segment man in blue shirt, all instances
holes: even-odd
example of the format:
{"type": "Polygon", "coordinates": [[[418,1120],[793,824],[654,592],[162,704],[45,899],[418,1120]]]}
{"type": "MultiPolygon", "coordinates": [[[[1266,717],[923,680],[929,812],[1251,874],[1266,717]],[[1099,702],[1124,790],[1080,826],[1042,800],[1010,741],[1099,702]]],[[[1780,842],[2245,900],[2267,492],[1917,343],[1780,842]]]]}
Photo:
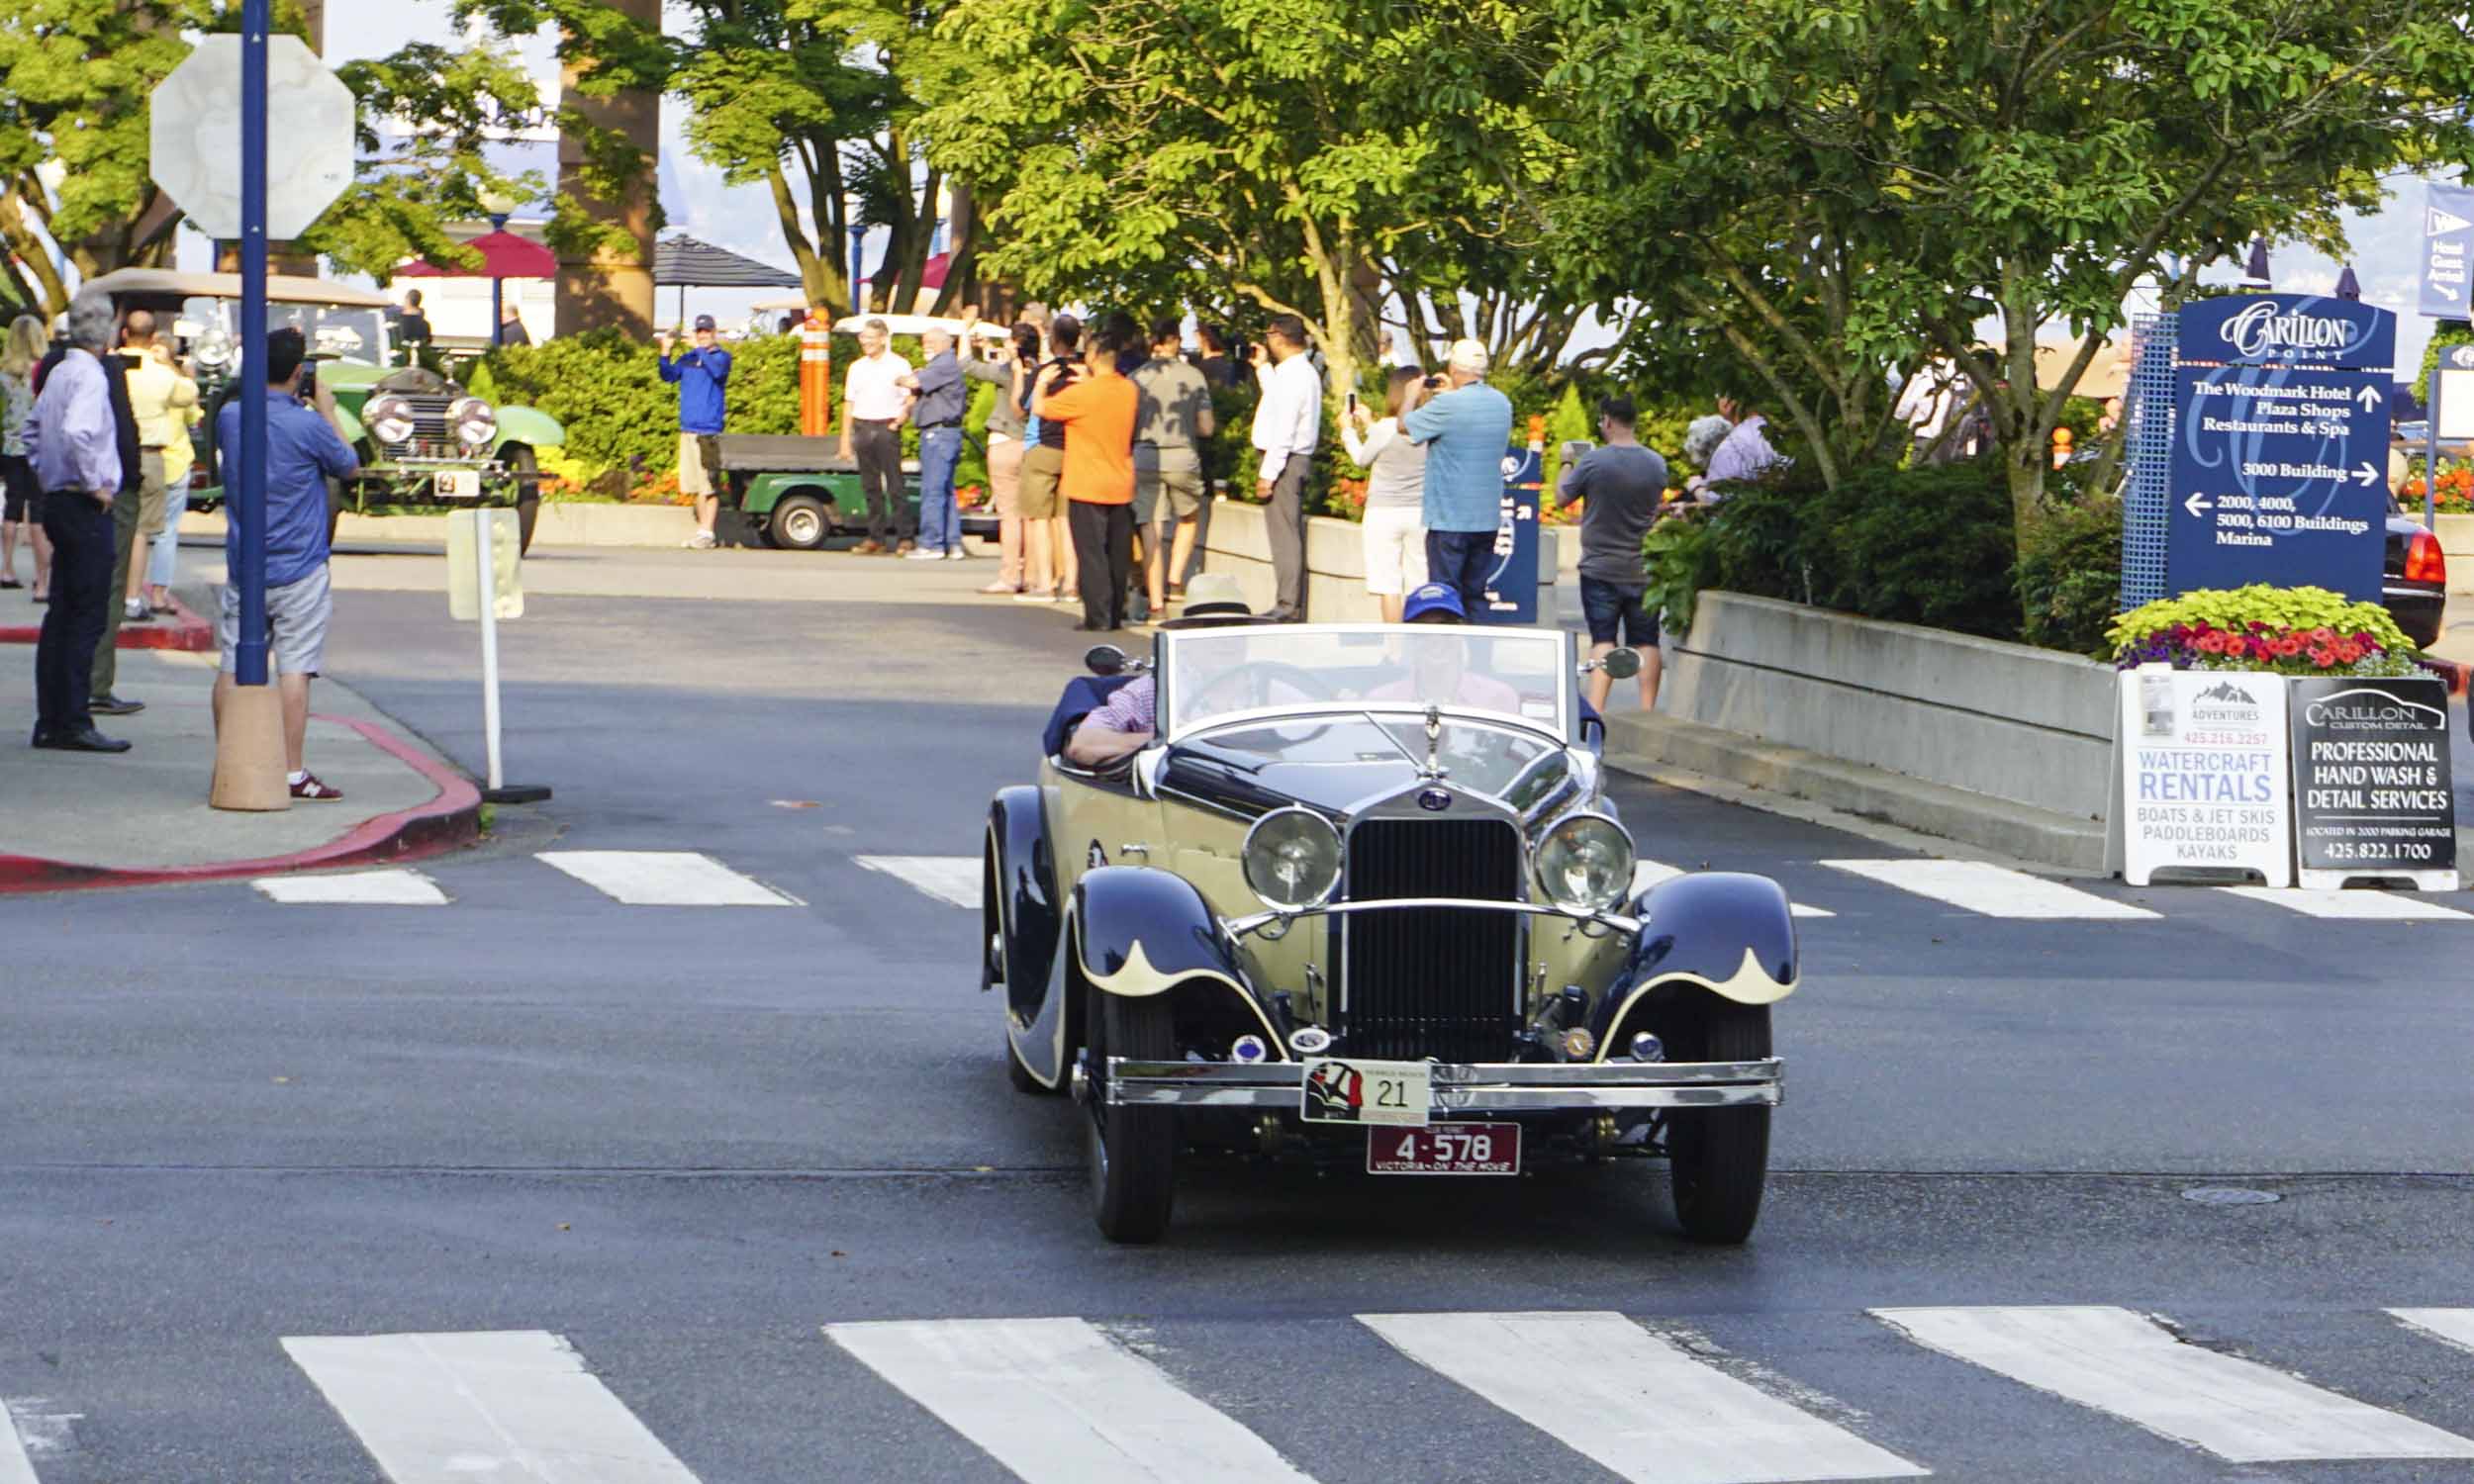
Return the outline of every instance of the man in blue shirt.
{"type": "MultiPolygon", "coordinates": [[[[320,672],[331,612],[328,478],[347,478],[359,470],[357,458],[330,421],[331,395],[319,387],[317,410],[297,400],[307,343],[299,329],[287,327],[270,333],[265,346],[267,381],[265,497],[266,606],[270,667],[277,675],[283,712],[290,794],[296,799],[334,800],[343,794],[305,770],[304,751],[311,679],[320,672]]],[[[234,687],[241,632],[238,583],[228,579],[221,591],[219,636],[222,658],[213,697],[218,722],[234,687]]],[[[241,405],[236,396],[217,415],[217,443],[229,477],[238,475],[241,405]]]]}
{"type": "Polygon", "coordinates": [[[1451,347],[1447,369],[1449,388],[1412,409],[1401,420],[1411,442],[1428,448],[1422,499],[1429,580],[1450,585],[1460,594],[1466,613],[1485,613],[1485,585],[1496,563],[1497,533],[1502,521],[1503,466],[1514,414],[1508,397],[1484,383],[1490,358],[1483,343],[1464,338],[1451,347]]]}
{"type": "Polygon", "coordinates": [[[695,498],[700,529],[685,545],[702,550],[716,546],[714,531],[718,503],[713,475],[719,466],[717,439],[724,427],[725,385],[731,369],[732,355],[717,346],[714,319],[702,314],[693,321],[693,346],[674,361],[671,357],[672,338],[666,332],[657,336],[661,380],[679,385],[681,432],[678,459],[680,491],[695,498]]]}
{"type": "Polygon", "coordinates": [[[920,333],[925,362],[913,373],[897,378],[898,384],[914,394],[909,414],[918,430],[920,498],[918,547],[907,555],[914,560],[965,559],[954,482],[964,442],[964,423],[969,395],[956,352],[956,335],[940,325],[931,325],[920,333]]]}

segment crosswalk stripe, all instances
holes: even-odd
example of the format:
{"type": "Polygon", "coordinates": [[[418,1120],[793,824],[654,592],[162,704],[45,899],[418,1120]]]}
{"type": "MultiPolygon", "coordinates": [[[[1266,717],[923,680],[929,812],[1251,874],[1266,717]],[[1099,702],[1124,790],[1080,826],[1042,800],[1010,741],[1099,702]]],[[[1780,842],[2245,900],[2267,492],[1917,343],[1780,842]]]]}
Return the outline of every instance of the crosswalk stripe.
{"type": "Polygon", "coordinates": [[[983,904],[982,859],[975,856],[855,856],[854,862],[865,869],[895,877],[925,894],[959,907],[976,909],[983,904]]]}
{"type": "Polygon", "coordinates": [[[753,906],[804,906],[799,900],[740,874],[700,853],[664,851],[562,851],[538,853],[537,859],[623,903],[633,905],[753,906]]]}
{"type": "Polygon", "coordinates": [[[696,1484],[696,1478],[587,1368],[562,1337],[539,1331],[286,1338],[281,1345],[360,1440],[392,1484],[466,1484],[478,1478],[552,1484],[696,1484]]]}
{"type": "Polygon", "coordinates": [[[2391,1308],[2387,1312],[2410,1326],[2466,1350],[2474,1350],[2474,1308],[2391,1308]]]}
{"type": "Polygon", "coordinates": [[[0,1400],[0,1484],[40,1484],[7,1403],[0,1400]]]}
{"type": "Polygon", "coordinates": [[[829,1339],[1030,1484],[1314,1484],[1256,1434],[1176,1385],[1165,1373],[1079,1318],[849,1323],[823,1327],[829,1339]]]}
{"type": "Polygon", "coordinates": [[[288,904],[443,905],[449,899],[432,880],[420,872],[398,868],[333,875],[260,878],[250,882],[255,889],[272,901],[288,904]]]}
{"type": "Polygon", "coordinates": [[[1922,1476],[1931,1471],[1738,1379],[1614,1312],[1544,1313],[1360,1314],[1357,1319],[1401,1352],[1636,1484],[1737,1484],[1922,1476]]]}
{"type": "Polygon", "coordinates": [[[1824,860],[1821,865],[1989,916],[2016,919],[2155,919],[2155,912],[2026,874],[1976,861],[1922,859],[1824,860]]]}
{"type": "Polygon", "coordinates": [[[1918,1344],[2236,1462],[2399,1458],[2474,1458],[2474,1442],[2421,1422],[2316,1387],[2267,1366],[2183,1342],[2163,1327],[2126,1309],[2104,1306],[1875,1309],[1869,1312],[1918,1344]]]}
{"type": "Polygon", "coordinates": [[[2366,889],[2318,889],[2228,886],[2217,889],[2243,898],[2265,902],[2317,918],[2395,921],[2406,920],[2474,922],[2474,915],[2444,907],[2412,894],[2366,889]]]}
{"type": "MultiPolygon", "coordinates": [[[[1665,881],[1686,874],[1682,869],[1665,864],[1648,860],[1637,860],[1631,891],[1634,896],[1665,881]]],[[[1833,918],[1836,914],[1832,911],[1798,902],[1790,902],[1790,915],[1801,918],[1833,918]]]]}

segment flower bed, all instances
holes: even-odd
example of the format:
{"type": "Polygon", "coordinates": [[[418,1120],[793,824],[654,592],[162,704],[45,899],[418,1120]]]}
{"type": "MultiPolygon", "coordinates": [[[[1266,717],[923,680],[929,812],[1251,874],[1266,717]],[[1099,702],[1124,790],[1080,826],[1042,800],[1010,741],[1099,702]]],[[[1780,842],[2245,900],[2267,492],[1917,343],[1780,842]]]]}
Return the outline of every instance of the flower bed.
{"type": "Polygon", "coordinates": [[[2160,662],[2178,669],[2254,671],[2303,676],[2403,676],[2415,673],[2416,648],[2379,603],[2353,602],[2328,590],[2312,587],[2284,589],[2254,585],[2236,590],[2196,590],[2178,598],[2148,603],[2120,616],[2108,631],[2120,670],[2160,662]]]}

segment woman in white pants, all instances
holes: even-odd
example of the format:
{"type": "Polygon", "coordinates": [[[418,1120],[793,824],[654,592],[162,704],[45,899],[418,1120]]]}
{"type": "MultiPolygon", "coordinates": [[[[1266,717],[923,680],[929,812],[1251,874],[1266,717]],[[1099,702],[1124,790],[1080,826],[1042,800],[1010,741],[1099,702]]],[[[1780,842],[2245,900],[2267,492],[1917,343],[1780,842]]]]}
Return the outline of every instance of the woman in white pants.
{"type": "Polygon", "coordinates": [[[1342,424],[1343,441],[1352,460],[1370,471],[1362,533],[1367,586],[1379,601],[1384,622],[1401,622],[1404,595],[1425,583],[1427,577],[1422,508],[1426,447],[1409,442],[1399,420],[1422,400],[1427,390],[1425,373],[1414,367],[1393,367],[1388,374],[1385,415],[1378,421],[1362,402],[1342,424]]]}

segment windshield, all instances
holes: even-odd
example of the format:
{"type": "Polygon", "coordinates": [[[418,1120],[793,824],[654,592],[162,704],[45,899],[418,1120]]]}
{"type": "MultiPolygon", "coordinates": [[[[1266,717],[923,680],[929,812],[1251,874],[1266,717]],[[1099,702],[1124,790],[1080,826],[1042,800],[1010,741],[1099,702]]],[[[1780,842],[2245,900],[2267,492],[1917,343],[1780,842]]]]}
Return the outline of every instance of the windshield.
{"type": "Polygon", "coordinates": [[[1160,689],[1163,734],[1174,737],[1200,723],[1247,711],[1325,708],[1335,703],[1360,704],[1380,713],[1422,710],[1428,704],[1508,716],[1560,737],[1569,734],[1567,685],[1571,665],[1569,636],[1557,631],[1440,625],[1436,626],[1284,626],[1163,632],[1160,689]]]}
{"type": "MultiPolygon", "coordinates": [[[[276,302],[268,305],[268,329],[300,328],[313,357],[377,367],[387,365],[387,340],[382,312],[374,308],[276,302]]],[[[204,345],[218,343],[228,347],[237,339],[238,305],[231,301],[195,296],[185,301],[174,325],[175,333],[195,350],[204,345]]],[[[231,359],[228,348],[218,353],[222,359],[231,359]]]]}

